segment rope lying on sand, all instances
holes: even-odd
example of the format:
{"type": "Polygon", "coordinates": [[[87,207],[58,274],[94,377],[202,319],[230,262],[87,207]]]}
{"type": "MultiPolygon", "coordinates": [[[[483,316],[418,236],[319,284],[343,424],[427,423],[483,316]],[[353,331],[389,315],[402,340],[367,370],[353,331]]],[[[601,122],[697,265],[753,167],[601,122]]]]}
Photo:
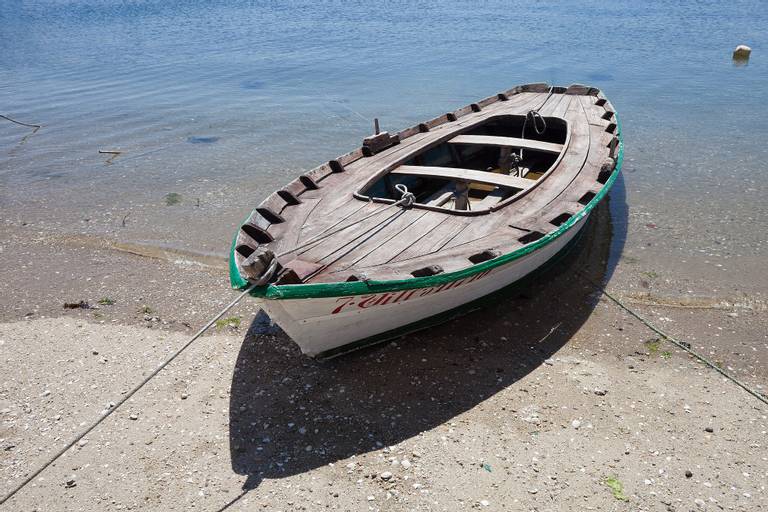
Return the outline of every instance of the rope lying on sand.
{"type": "Polygon", "coordinates": [[[9,493],[0,500],[0,505],[5,503],[40,474],[49,466],[64,454],[84,437],[104,421],[107,417],[113,413],[169,364],[175,359],[217,321],[221,317],[251,291],[257,285],[251,285],[242,292],[236,299],[231,302],[194,335],[145,378],[98,418],[76,436],[52,457],[47,460],[44,464],[28,476],[9,493]]]}
{"type": "Polygon", "coordinates": [[[631,309],[620,300],[608,292],[605,288],[580,272],[576,272],[579,275],[622,309],[638,320],[662,338],[670,342],[680,349],[690,354],[695,358],[719,373],[732,382],[768,406],[768,397],[753,389],[706,358],[691,348],[689,343],[679,341],[658,328],[652,324],[646,319],[631,309]]]}

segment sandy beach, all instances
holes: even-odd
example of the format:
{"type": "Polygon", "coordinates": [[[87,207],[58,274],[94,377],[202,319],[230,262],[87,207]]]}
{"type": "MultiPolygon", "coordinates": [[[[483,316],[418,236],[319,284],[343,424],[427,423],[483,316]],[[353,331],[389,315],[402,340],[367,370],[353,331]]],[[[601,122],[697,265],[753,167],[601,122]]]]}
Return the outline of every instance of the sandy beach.
{"type": "MultiPolygon", "coordinates": [[[[761,510],[766,508],[768,410],[761,402],[663,340],[616,306],[573,270],[593,279],[611,272],[610,290],[642,315],[762,391],[766,382],[766,311],[758,298],[680,294],[679,288],[695,288],[696,282],[655,279],[652,290],[631,254],[625,254],[612,269],[604,235],[612,229],[607,209],[603,207],[571,255],[503,302],[438,327],[328,362],[308,360],[251,302],[243,302],[230,315],[240,321],[214,329],[3,508],[10,510],[461,510],[761,510]]],[[[150,371],[234,295],[225,288],[225,268],[214,260],[191,261],[172,254],[139,255],[103,242],[29,234],[35,227],[6,227],[2,261],[10,291],[2,297],[3,322],[0,328],[4,374],[1,399],[2,479],[4,491],[35,468],[150,371]],[[58,282],[52,282],[22,263],[44,248],[57,264],[58,282]],[[98,309],[63,309],[63,303],[84,300],[98,309]],[[97,304],[107,297],[115,304],[97,304]]]]}

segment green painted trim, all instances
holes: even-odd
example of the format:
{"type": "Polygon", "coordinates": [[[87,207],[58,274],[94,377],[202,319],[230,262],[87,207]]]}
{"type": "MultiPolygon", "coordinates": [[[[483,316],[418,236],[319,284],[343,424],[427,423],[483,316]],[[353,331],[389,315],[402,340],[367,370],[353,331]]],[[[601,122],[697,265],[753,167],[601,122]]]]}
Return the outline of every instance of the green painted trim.
{"type": "MultiPolygon", "coordinates": [[[[326,283],[290,285],[270,285],[254,288],[251,292],[252,296],[276,300],[291,299],[321,298],[379,293],[436,286],[472,276],[478,273],[504,265],[538,250],[561,236],[582,219],[597,205],[608,192],[617,178],[623,164],[624,148],[621,125],[618,115],[615,114],[619,144],[616,164],[611,175],[599,193],[581,210],[552,232],[535,241],[512,252],[462,270],[425,277],[393,280],[326,283]]],[[[230,258],[230,279],[234,287],[244,289],[248,283],[240,274],[234,263],[234,252],[230,258]],[[233,272],[237,277],[233,277],[233,272]]]]}

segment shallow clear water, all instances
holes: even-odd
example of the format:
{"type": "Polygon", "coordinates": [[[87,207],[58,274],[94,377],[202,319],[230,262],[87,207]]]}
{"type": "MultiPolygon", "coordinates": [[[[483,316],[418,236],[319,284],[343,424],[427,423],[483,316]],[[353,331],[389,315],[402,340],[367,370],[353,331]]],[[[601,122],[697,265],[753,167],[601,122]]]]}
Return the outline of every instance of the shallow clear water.
{"type": "Polygon", "coordinates": [[[564,85],[580,81],[604,89],[623,121],[626,147],[625,184],[631,226],[657,225],[664,232],[629,236],[628,246],[644,246],[655,236],[666,252],[764,255],[768,155],[766,117],[768,94],[768,4],[762,1],[702,2],[488,2],[468,7],[439,2],[253,2],[73,0],[4,0],[0,5],[0,113],[44,127],[26,139],[31,130],[0,119],[0,204],[5,222],[35,222],[66,231],[105,234],[224,253],[235,225],[259,200],[303,170],[354,148],[372,128],[372,117],[379,117],[384,128],[394,131],[520,83],[543,81],[564,85]],[[742,42],[755,50],[747,66],[735,66],[730,51],[742,42]],[[163,196],[174,191],[182,195],[182,205],[166,206],[163,196]],[[124,151],[110,162],[98,149],[124,151]]]}

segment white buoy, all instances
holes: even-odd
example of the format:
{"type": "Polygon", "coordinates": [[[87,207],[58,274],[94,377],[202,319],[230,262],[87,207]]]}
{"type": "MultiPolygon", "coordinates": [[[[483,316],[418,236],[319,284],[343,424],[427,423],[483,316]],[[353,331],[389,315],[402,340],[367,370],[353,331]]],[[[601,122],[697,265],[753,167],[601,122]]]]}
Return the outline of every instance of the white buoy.
{"type": "Polygon", "coordinates": [[[733,52],[733,60],[745,60],[749,59],[752,50],[749,46],[743,45],[738,45],[733,52]]]}

